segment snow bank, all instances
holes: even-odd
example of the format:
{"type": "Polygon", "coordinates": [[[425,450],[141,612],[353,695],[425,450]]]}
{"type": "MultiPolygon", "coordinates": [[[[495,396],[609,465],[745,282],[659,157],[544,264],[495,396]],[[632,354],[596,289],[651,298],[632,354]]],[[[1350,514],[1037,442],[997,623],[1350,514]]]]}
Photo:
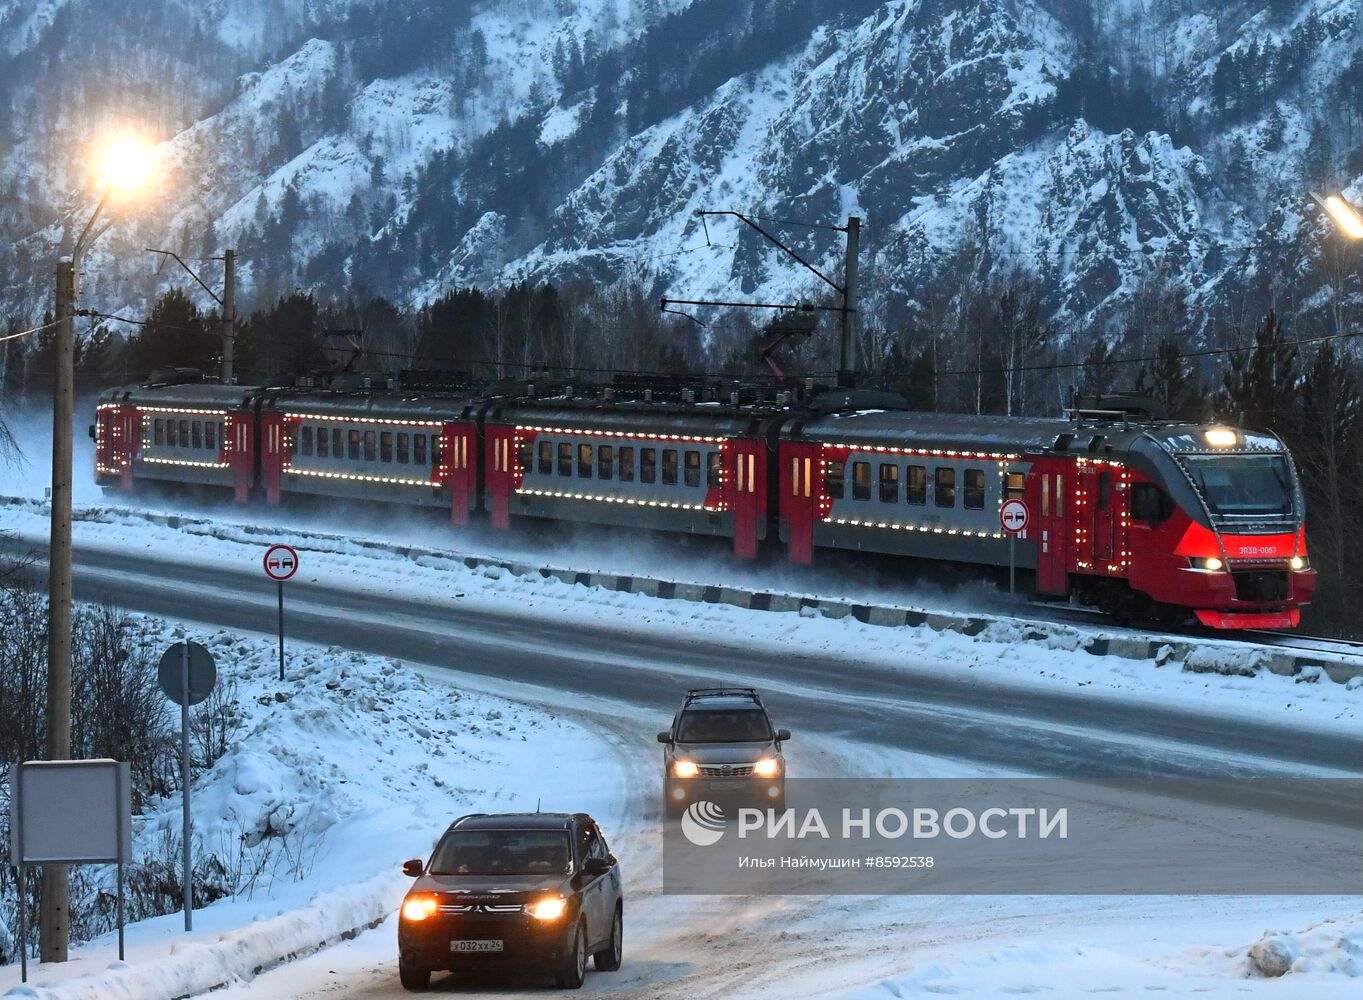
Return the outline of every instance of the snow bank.
{"type": "Polygon", "coordinates": [[[1246,953],[1253,974],[1270,978],[1292,975],[1317,974],[1335,974],[1351,977],[1363,977],[1363,913],[1347,918],[1329,918],[1298,932],[1279,931],[1267,932],[1246,953]]]}
{"type": "Polygon", "coordinates": [[[148,964],[112,963],[106,971],[48,986],[22,985],[12,989],[3,996],[41,1000],[156,1000],[195,995],[250,978],[278,964],[345,939],[382,921],[393,909],[403,890],[401,876],[380,875],[360,884],[320,894],[304,908],[228,932],[208,943],[191,942],[175,946],[168,955],[148,964]]]}

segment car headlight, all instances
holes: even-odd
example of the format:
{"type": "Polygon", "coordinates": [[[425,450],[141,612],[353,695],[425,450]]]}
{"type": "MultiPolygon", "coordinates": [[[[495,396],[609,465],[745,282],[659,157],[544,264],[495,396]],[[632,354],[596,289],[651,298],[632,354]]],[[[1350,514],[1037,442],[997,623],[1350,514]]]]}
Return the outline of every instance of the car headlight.
{"type": "Polygon", "coordinates": [[[1295,554],[1289,561],[1290,568],[1294,571],[1300,571],[1306,569],[1308,565],[1307,560],[1301,556],[1295,554]]]}
{"type": "Polygon", "coordinates": [[[780,763],[777,758],[771,757],[766,757],[757,761],[754,766],[753,772],[757,777],[766,778],[771,778],[777,776],[780,771],[780,763]]]}
{"type": "Polygon", "coordinates": [[[568,902],[560,897],[546,897],[526,906],[526,912],[537,920],[548,921],[558,919],[563,913],[568,902]]]}
{"type": "Polygon", "coordinates": [[[696,763],[688,760],[677,760],[673,762],[672,772],[674,777],[681,778],[693,778],[699,776],[699,768],[696,763]]]}
{"type": "Polygon", "coordinates": [[[431,894],[411,895],[404,901],[401,912],[404,919],[410,921],[422,921],[435,914],[438,908],[438,898],[431,894]]]}
{"type": "Polygon", "coordinates": [[[1224,567],[1224,563],[1219,557],[1208,557],[1204,558],[1194,557],[1189,559],[1193,568],[1211,571],[1221,571],[1224,567]]]}

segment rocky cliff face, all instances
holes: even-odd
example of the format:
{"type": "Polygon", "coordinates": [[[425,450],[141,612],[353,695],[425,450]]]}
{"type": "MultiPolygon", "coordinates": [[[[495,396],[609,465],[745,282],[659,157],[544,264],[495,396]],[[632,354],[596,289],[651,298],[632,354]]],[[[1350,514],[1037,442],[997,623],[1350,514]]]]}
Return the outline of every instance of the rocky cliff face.
{"type": "MultiPolygon", "coordinates": [[[[699,223],[696,209],[740,209],[772,219],[837,223],[854,213],[865,219],[863,288],[884,322],[923,310],[930,290],[1023,277],[1038,288],[1048,320],[1069,331],[1113,330],[1140,320],[1151,296],[1172,300],[1195,333],[1232,323],[1249,302],[1338,322],[1355,307],[1358,271],[1342,264],[1305,191],[1349,188],[1363,173],[1363,27],[1358,0],[1291,0],[1086,3],[1081,0],[502,0],[431,5],[410,0],[0,0],[0,293],[7,312],[28,319],[48,305],[51,263],[96,196],[82,181],[94,140],[126,121],[160,141],[165,171],[153,198],[128,206],[87,267],[84,292],[93,306],[139,310],[168,282],[141,248],[165,245],[199,257],[238,247],[245,302],[306,286],[327,297],[362,290],[417,305],[458,284],[537,280],[641,283],[658,295],[779,298],[820,293],[819,281],[730,218],[699,223]]],[[[838,234],[772,222],[831,275],[838,268],[838,234]]]]}

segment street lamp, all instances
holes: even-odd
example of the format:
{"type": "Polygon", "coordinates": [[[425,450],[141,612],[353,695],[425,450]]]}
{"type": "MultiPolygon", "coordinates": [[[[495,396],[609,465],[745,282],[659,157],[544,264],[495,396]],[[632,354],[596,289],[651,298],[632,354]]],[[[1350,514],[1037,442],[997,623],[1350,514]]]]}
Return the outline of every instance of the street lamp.
{"type": "MultiPolygon", "coordinates": [[[[74,336],[73,323],[79,263],[85,252],[113,224],[111,219],[96,227],[112,194],[131,192],[142,185],[150,174],[151,164],[147,147],[133,139],[120,139],[107,146],[99,163],[100,200],[74,244],[71,257],[59,261],[56,270],[56,341],[55,345],[49,569],[47,723],[47,757],[51,760],[70,759],[71,745],[72,512],[74,375],[73,368],[74,336]]],[[[41,961],[60,962],[67,960],[69,932],[69,881],[66,866],[45,865],[43,869],[40,922],[41,961]]]]}
{"type": "Polygon", "coordinates": [[[1340,195],[1330,195],[1323,197],[1312,194],[1311,196],[1317,204],[1333,221],[1342,234],[1351,240],[1363,240],[1363,218],[1355,208],[1340,195]]]}

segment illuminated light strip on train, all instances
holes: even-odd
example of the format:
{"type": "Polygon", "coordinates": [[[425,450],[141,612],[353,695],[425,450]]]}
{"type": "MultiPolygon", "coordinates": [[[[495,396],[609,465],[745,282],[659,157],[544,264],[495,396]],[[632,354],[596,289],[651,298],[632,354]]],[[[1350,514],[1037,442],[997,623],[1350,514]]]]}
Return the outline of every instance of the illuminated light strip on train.
{"type": "Polygon", "coordinates": [[[218,410],[172,407],[151,407],[134,404],[127,404],[134,407],[142,414],[155,413],[181,415],[205,415],[226,418],[229,413],[225,410],[218,410]]]}
{"type": "Polygon", "coordinates": [[[121,475],[124,470],[116,467],[111,467],[97,463],[96,468],[98,472],[106,474],[121,475]]]}
{"type": "Polygon", "coordinates": [[[850,454],[863,453],[877,453],[913,456],[963,458],[971,458],[996,461],[1021,461],[1021,454],[932,449],[911,449],[821,441],[817,443],[824,448],[846,449],[850,454]]]}
{"type": "Polygon", "coordinates": [[[350,481],[373,482],[386,484],[420,486],[439,488],[441,484],[428,479],[424,480],[345,473],[338,473],[289,467],[282,470],[284,474],[350,481]]]}
{"type": "Polygon", "coordinates": [[[230,468],[230,463],[224,462],[214,462],[164,458],[141,455],[140,460],[144,462],[157,464],[212,469],[225,469],[230,468]]]}
{"type": "Polygon", "coordinates": [[[286,411],[283,415],[286,420],[292,420],[350,425],[359,425],[371,424],[391,426],[443,428],[445,422],[413,419],[407,420],[361,416],[324,415],[305,413],[298,413],[286,411]]]}
{"type": "Polygon", "coordinates": [[[517,433],[524,431],[539,434],[549,434],[561,436],[581,436],[663,441],[678,443],[723,444],[730,439],[722,437],[672,435],[656,434],[624,430],[616,431],[604,431],[542,426],[519,425],[515,427],[517,433]]]}
{"type": "Polygon", "coordinates": [[[1008,537],[1002,532],[976,531],[965,529],[926,526],[889,522],[876,522],[853,519],[829,518],[825,523],[849,526],[914,531],[927,533],[968,537],[1002,539],[1008,537]]]}
{"type": "Polygon", "coordinates": [[[700,511],[715,513],[726,511],[728,506],[722,503],[718,506],[712,507],[701,504],[692,504],[631,498],[528,489],[521,488],[514,491],[520,495],[612,503],[635,506],[700,511]]]}

